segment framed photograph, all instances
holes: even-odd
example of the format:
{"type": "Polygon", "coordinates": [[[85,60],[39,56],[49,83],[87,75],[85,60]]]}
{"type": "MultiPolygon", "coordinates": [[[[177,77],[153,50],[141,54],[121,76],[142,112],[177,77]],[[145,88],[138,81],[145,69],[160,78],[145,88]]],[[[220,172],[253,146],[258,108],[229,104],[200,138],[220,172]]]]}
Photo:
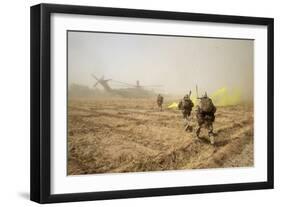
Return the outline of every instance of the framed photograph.
{"type": "Polygon", "coordinates": [[[158,196],[261,189],[273,189],[273,113],[273,56],[273,19],[269,18],[186,13],[176,12],[46,4],[31,6],[31,200],[41,203],[45,203],[158,196]]]}

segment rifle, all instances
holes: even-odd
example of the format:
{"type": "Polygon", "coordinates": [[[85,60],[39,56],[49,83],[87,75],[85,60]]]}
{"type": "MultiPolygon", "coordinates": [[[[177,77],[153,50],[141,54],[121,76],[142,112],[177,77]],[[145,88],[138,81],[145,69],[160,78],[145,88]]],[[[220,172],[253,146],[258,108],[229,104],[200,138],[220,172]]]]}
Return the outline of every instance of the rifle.
{"type": "MultiPolygon", "coordinates": [[[[204,97],[203,96],[201,97],[198,96],[198,87],[196,83],[196,89],[197,99],[203,99],[204,97]]],[[[205,93],[206,93],[206,92],[205,91],[205,93]]]]}
{"type": "Polygon", "coordinates": [[[196,89],[197,99],[202,99],[204,97],[199,97],[198,94],[198,87],[196,83],[196,89]]]}

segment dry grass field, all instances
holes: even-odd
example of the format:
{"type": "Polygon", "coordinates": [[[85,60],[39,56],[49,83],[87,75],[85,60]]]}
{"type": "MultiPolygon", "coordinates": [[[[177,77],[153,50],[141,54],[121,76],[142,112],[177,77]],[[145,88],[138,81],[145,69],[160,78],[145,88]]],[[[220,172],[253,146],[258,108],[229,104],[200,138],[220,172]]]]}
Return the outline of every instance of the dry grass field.
{"type": "Polygon", "coordinates": [[[197,139],[195,135],[196,121],[194,110],[192,113],[192,118],[193,132],[184,132],[182,116],[180,111],[167,109],[167,105],[173,101],[165,100],[164,111],[159,111],[156,106],[155,99],[126,99],[128,98],[84,99],[79,99],[70,99],[68,105],[68,175],[121,172],[156,171],[166,170],[185,169],[215,168],[230,167],[240,167],[253,166],[253,107],[241,105],[221,107],[217,107],[216,118],[214,125],[215,139],[215,145],[211,145],[208,140],[206,131],[202,130],[202,139],[197,139]]]}

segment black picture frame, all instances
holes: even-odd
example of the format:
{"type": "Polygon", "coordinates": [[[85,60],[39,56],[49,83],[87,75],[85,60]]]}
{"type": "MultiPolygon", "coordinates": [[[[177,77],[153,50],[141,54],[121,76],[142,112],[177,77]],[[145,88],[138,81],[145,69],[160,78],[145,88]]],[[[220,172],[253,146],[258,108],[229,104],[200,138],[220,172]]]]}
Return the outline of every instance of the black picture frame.
{"type": "Polygon", "coordinates": [[[30,161],[31,163],[30,186],[30,200],[40,203],[47,203],[62,202],[95,200],[158,196],[217,192],[234,191],[265,189],[272,189],[274,186],[274,148],[273,144],[274,128],[274,65],[274,19],[268,18],[220,15],[187,13],[164,11],[140,10],[128,9],[65,5],[47,4],[40,4],[31,7],[31,34],[30,38],[31,46],[31,55],[30,59],[31,65],[31,141],[30,161]],[[50,15],[53,13],[59,13],[124,17],[172,20],[202,22],[240,24],[253,25],[262,25],[267,26],[267,57],[268,61],[267,66],[267,124],[267,182],[255,182],[232,184],[226,184],[195,186],[159,188],[147,189],[128,190],[97,192],[92,192],[65,194],[51,194],[50,172],[51,168],[50,158],[51,142],[50,144],[51,110],[51,90],[50,82],[51,78],[50,69],[50,15]]]}

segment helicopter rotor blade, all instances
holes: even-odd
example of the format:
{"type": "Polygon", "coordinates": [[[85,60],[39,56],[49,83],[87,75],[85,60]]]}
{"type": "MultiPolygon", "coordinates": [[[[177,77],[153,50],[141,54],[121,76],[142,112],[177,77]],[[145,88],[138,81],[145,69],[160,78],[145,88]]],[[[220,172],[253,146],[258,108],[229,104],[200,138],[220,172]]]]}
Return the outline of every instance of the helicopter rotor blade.
{"type": "Polygon", "coordinates": [[[135,87],[136,85],[123,82],[110,79],[111,81],[121,84],[128,86],[135,87]]]}
{"type": "Polygon", "coordinates": [[[99,83],[99,81],[97,81],[93,86],[93,87],[97,87],[97,86],[99,83]]]}
{"type": "Polygon", "coordinates": [[[92,77],[98,81],[100,80],[93,74],[91,74],[92,77]]]}
{"type": "Polygon", "coordinates": [[[163,85],[141,85],[141,87],[163,87],[163,85]]]}

